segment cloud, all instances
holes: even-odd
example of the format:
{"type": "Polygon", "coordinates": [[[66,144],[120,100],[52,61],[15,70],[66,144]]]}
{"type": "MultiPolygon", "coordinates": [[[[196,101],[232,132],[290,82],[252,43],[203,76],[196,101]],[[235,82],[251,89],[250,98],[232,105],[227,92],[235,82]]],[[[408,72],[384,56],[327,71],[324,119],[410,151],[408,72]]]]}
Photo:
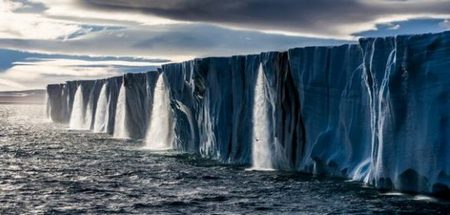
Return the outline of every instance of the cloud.
{"type": "Polygon", "coordinates": [[[9,0],[0,0],[0,12],[8,12],[19,11],[26,6],[26,1],[20,0],[13,1],[9,0]]]}
{"type": "Polygon", "coordinates": [[[83,25],[79,22],[64,20],[54,19],[43,16],[38,13],[45,6],[27,1],[17,1],[3,0],[0,9],[0,38],[9,39],[31,39],[54,40],[63,40],[86,34],[93,31],[94,27],[83,25]],[[41,9],[32,8],[34,7],[37,7],[41,9]]]}
{"type": "Polygon", "coordinates": [[[42,88],[48,83],[62,82],[68,79],[91,79],[131,72],[141,72],[154,69],[158,64],[208,56],[225,56],[283,50],[295,47],[336,45],[355,42],[359,36],[389,36],[408,33],[434,32],[450,29],[450,0],[313,0],[249,0],[229,1],[207,0],[9,0],[0,0],[0,55],[0,90],[4,88],[42,88]]]}
{"type": "Polygon", "coordinates": [[[22,39],[0,39],[0,47],[15,49],[11,50],[0,50],[0,58],[5,59],[0,65],[5,71],[0,74],[0,78],[12,81],[25,86],[29,89],[44,88],[46,84],[63,82],[67,80],[86,79],[94,79],[113,76],[129,72],[141,72],[153,70],[161,64],[171,62],[165,59],[180,61],[203,56],[227,56],[236,54],[255,53],[271,50],[286,50],[295,46],[328,45],[335,45],[349,42],[347,41],[269,34],[253,31],[236,30],[203,24],[172,24],[170,25],[158,25],[151,28],[144,26],[106,29],[80,36],[75,39],[62,40],[22,39]],[[29,50],[26,52],[14,50],[29,50]]]}
{"type": "Polygon", "coordinates": [[[392,25],[391,23],[391,27],[387,28],[390,30],[397,30],[401,27],[400,26],[399,24],[392,25]]]}
{"type": "Polygon", "coordinates": [[[450,17],[450,0],[416,0],[402,1],[382,0],[378,1],[366,0],[342,0],[338,1],[332,0],[251,0],[229,1],[203,0],[136,0],[132,1],[114,0],[80,0],[81,5],[112,11],[137,11],[176,20],[195,22],[205,22],[240,28],[248,28],[273,32],[288,32],[297,34],[330,37],[350,38],[354,33],[376,29],[376,24],[418,18],[439,18],[450,17]]]}
{"type": "Polygon", "coordinates": [[[126,67],[152,67],[161,65],[161,64],[170,62],[169,60],[161,59],[151,59],[128,57],[106,56],[96,56],[78,55],[56,54],[48,54],[33,52],[22,51],[6,49],[0,49],[0,72],[4,71],[10,68],[15,65],[20,64],[33,64],[37,62],[44,61],[48,63],[56,63],[66,65],[82,65],[86,66],[87,65],[91,66],[98,65],[112,65],[126,67]],[[65,61],[57,61],[60,59],[65,61]]]}
{"type": "Polygon", "coordinates": [[[354,35],[365,37],[382,37],[400,35],[410,34],[425,33],[436,33],[444,31],[449,29],[445,27],[445,20],[439,19],[412,19],[412,20],[380,24],[377,25],[375,30],[360,32],[354,35]]]}
{"type": "Polygon", "coordinates": [[[58,53],[69,53],[81,55],[112,56],[120,56],[143,57],[149,59],[153,58],[160,59],[168,58],[175,61],[187,60],[195,57],[210,56],[225,56],[239,54],[260,53],[258,52],[273,50],[286,50],[293,47],[320,45],[335,45],[349,42],[350,41],[323,39],[304,37],[270,34],[253,31],[236,30],[203,24],[173,24],[171,25],[160,25],[149,28],[145,26],[131,27],[121,29],[105,30],[78,37],[74,40],[59,41],[4,39],[0,39],[0,47],[15,49],[30,49],[41,52],[58,53]]]}
{"type": "Polygon", "coordinates": [[[10,50],[0,50],[0,58],[5,59],[8,63],[0,65],[5,68],[0,74],[0,91],[5,90],[44,89],[47,84],[63,82],[67,80],[95,79],[121,75],[124,73],[133,72],[155,71],[160,65],[166,61],[153,61],[137,58],[98,57],[80,56],[52,55],[48,55],[36,53],[22,52],[10,50]],[[2,58],[3,53],[11,58],[2,58]]]}
{"type": "Polygon", "coordinates": [[[37,15],[28,14],[24,14],[2,13],[0,21],[0,38],[4,38],[15,39],[19,38],[22,39],[32,39],[55,40],[62,40],[66,39],[72,35],[80,35],[88,33],[91,30],[88,28],[84,28],[80,25],[75,23],[58,21],[41,17],[37,15]]]}
{"type": "Polygon", "coordinates": [[[445,20],[438,24],[440,25],[440,26],[447,30],[449,30],[450,28],[450,21],[446,19],[447,20],[445,20]]]}
{"type": "Polygon", "coordinates": [[[17,82],[11,80],[0,78],[0,91],[20,90],[24,90],[28,88],[27,87],[17,82]]]}
{"type": "Polygon", "coordinates": [[[121,71],[120,66],[114,65],[92,66],[86,65],[81,62],[78,65],[73,62],[67,62],[63,59],[56,59],[48,61],[42,61],[23,63],[19,62],[4,72],[0,74],[0,80],[4,80],[0,83],[7,87],[13,88],[13,90],[34,89],[43,89],[48,83],[59,83],[67,80],[92,79],[104,78],[123,74],[121,71]]]}
{"type": "Polygon", "coordinates": [[[34,61],[28,62],[15,62],[14,65],[39,65],[44,64],[48,66],[62,66],[66,67],[75,66],[114,66],[145,67],[160,67],[163,62],[154,62],[132,61],[109,60],[99,61],[88,61],[72,59],[63,59],[55,58],[51,59],[29,58],[34,61]]]}
{"type": "Polygon", "coordinates": [[[15,1],[9,0],[2,0],[4,5],[14,5],[14,7],[8,9],[11,11],[19,13],[39,13],[44,11],[48,8],[44,4],[35,0],[13,0],[15,1]]]}
{"type": "Polygon", "coordinates": [[[144,14],[134,11],[105,11],[90,7],[86,8],[80,6],[79,0],[33,0],[34,3],[37,3],[45,6],[46,8],[41,14],[41,15],[55,19],[66,20],[81,22],[86,22],[91,24],[104,25],[110,25],[114,26],[121,25],[135,25],[137,24],[150,26],[155,25],[182,23],[182,22],[160,17],[144,14]]]}

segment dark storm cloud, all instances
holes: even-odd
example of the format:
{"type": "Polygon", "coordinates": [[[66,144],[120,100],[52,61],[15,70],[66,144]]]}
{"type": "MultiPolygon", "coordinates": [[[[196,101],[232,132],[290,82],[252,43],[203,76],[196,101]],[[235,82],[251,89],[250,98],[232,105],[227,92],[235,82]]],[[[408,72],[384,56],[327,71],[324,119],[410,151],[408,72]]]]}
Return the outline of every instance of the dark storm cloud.
{"type": "Polygon", "coordinates": [[[247,27],[265,30],[285,31],[325,35],[344,34],[352,31],[352,26],[359,26],[364,23],[370,23],[377,19],[383,18],[395,15],[422,15],[426,16],[435,15],[450,15],[450,1],[444,0],[400,0],[385,0],[381,1],[363,0],[250,0],[231,0],[227,1],[211,0],[80,0],[82,5],[110,10],[135,10],[177,20],[207,22],[246,28],[247,27]]]}

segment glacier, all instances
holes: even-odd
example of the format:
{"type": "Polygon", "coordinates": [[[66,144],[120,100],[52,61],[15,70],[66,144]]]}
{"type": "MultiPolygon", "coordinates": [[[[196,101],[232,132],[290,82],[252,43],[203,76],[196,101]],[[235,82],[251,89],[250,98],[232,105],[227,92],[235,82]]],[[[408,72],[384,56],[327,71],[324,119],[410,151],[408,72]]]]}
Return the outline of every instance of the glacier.
{"type": "Polygon", "coordinates": [[[47,86],[47,116],[57,123],[83,122],[84,128],[126,138],[143,139],[146,145],[152,145],[152,140],[158,141],[153,130],[163,123],[164,138],[173,149],[181,152],[192,153],[224,163],[342,177],[367,183],[380,189],[429,194],[446,197],[450,196],[450,77],[450,31],[436,34],[410,35],[381,38],[361,38],[358,43],[329,47],[314,47],[294,48],[284,52],[266,52],[255,55],[199,58],[184,62],[165,64],[157,71],[125,75],[100,80],[70,81],[63,84],[52,84],[47,86]],[[163,114],[165,122],[157,118],[156,114],[163,114]]]}

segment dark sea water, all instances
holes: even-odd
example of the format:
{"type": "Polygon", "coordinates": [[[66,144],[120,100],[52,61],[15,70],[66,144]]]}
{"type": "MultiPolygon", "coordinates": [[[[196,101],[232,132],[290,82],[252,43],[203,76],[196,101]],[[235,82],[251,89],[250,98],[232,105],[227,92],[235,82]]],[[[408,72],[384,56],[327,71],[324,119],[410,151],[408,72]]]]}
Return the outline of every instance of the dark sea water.
{"type": "Polygon", "coordinates": [[[115,140],[106,135],[69,131],[65,126],[44,121],[43,106],[7,105],[0,105],[0,214],[104,214],[108,213],[123,214],[392,214],[410,213],[423,214],[450,214],[450,203],[423,196],[415,196],[396,193],[382,193],[356,182],[350,182],[340,179],[327,178],[284,172],[264,172],[246,171],[245,167],[229,166],[189,155],[172,152],[154,152],[142,150],[138,141],[125,141],[115,140]]]}

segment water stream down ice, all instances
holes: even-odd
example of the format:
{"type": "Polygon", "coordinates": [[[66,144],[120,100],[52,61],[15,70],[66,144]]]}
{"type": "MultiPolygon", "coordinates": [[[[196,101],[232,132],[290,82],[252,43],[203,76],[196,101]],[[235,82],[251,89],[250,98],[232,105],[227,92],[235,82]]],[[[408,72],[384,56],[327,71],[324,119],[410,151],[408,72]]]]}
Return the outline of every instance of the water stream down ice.
{"type": "Polygon", "coordinates": [[[114,138],[119,138],[124,139],[129,138],[128,132],[126,126],[126,98],[126,87],[122,83],[120,90],[118,98],[114,126],[115,124],[114,131],[114,138]]]}
{"type": "Polygon", "coordinates": [[[86,130],[90,128],[86,128],[84,104],[83,89],[81,85],[77,88],[74,98],[73,106],[70,119],[69,128],[75,130],[86,130]]]}
{"type": "Polygon", "coordinates": [[[253,108],[253,125],[252,148],[252,170],[269,170],[273,169],[271,158],[270,148],[269,143],[269,130],[267,121],[268,117],[268,113],[267,102],[265,92],[265,81],[263,68],[261,63],[258,70],[256,85],[255,86],[255,92],[253,108]]]}
{"type": "Polygon", "coordinates": [[[108,110],[109,104],[107,92],[108,87],[106,82],[102,87],[100,93],[97,104],[96,112],[95,113],[94,132],[99,133],[103,133],[107,131],[107,127],[109,115],[109,108],[108,110]]]}
{"type": "Polygon", "coordinates": [[[163,75],[159,75],[155,88],[154,93],[152,110],[150,120],[150,124],[147,131],[145,148],[159,150],[172,148],[172,144],[173,140],[172,135],[172,116],[171,116],[169,95],[164,81],[163,75]]]}

